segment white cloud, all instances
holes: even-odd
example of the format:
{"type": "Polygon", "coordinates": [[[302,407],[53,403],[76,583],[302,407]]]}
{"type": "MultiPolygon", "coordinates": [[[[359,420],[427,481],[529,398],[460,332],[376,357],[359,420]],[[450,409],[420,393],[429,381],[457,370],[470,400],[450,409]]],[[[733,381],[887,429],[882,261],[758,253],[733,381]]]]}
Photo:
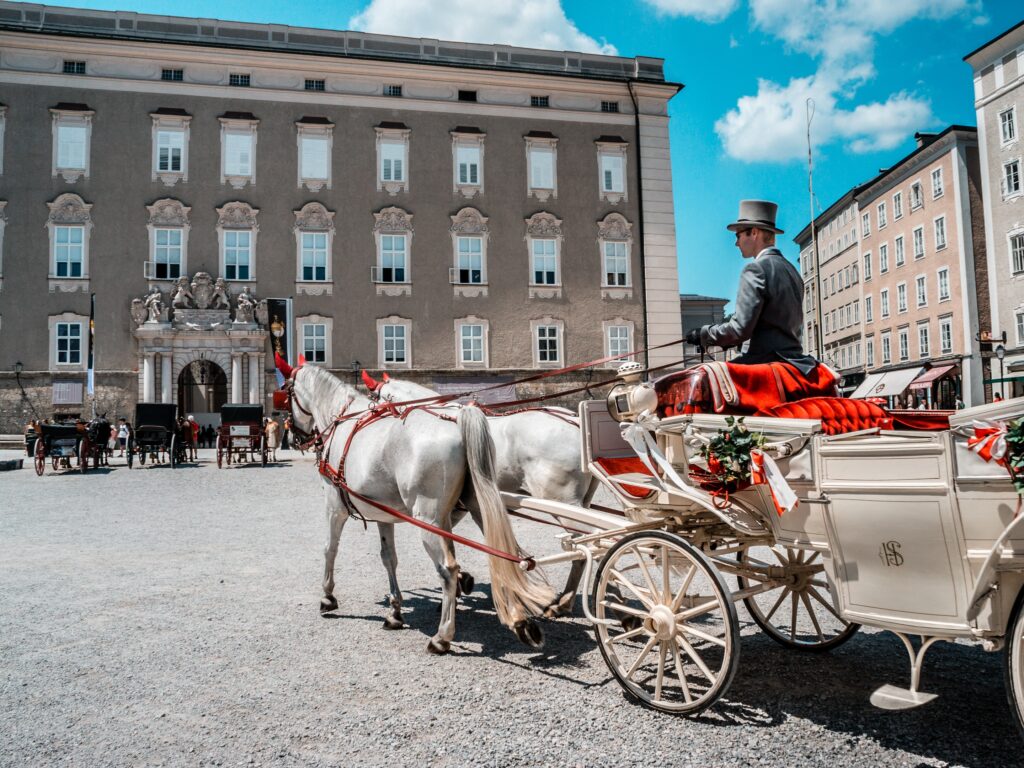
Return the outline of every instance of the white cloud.
{"type": "Polygon", "coordinates": [[[729,156],[749,162],[782,162],[806,157],[806,100],[813,97],[815,108],[811,138],[815,147],[842,141],[849,150],[858,153],[894,148],[913,132],[930,127],[936,121],[928,101],[908,93],[896,93],[881,101],[857,105],[852,103],[859,88],[875,76],[874,50],[877,39],[916,19],[942,19],[980,12],[980,0],[750,0],[752,26],[782,41],[793,50],[811,55],[818,60],[818,71],[810,76],[791,79],[786,86],[760,79],[756,95],[740,97],[736,106],[716,122],[716,129],[729,156]]]}
{"type": "Polygon", "coordinates": [[[481,3],[477,0],[447,0],[443,2],[420,0],[371,0],[369,6],[350,20],[349,25],[354,30],[405,36],[433,38],[444,40],[490,44],[503,44],[555,50],[565,50],[616,55],[615,47],[602,40],[598,41],[584,34],[566,17],[559,0],[519,0],[515,3],[497,2],[481,3]]]}
{"type": "Polygon", "coordinates": [[[664,14],[676,16],[687,16],[711,23],[720,22],[729,16],[737,7],[739,0],[647,0],[648,4],[664,14]]]}

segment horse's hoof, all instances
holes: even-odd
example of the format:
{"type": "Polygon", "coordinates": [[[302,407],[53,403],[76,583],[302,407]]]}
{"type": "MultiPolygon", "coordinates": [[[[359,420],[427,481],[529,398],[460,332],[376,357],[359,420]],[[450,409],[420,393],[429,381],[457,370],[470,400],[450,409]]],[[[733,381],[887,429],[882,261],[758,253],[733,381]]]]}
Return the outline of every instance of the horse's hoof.
{"type": "Polygon", "coordinates": [[[434,638],[429,641],[427,647],[428,652],[435,655],[443,655],[448,653],[450,649],[450,643],[447,641],[434,638]]]}
{"type": "Polygon", "coordinates": [[[390,616],[384,616],[384,630],[398,630],[404,628],[404,623],[401,619],[390,616]]]}
{"type": "Polygon", "coordinates": [[[463,571],[459,573],[458,581],[459,595],[468,595],[472,593],[475,587],[475,580],[472,574],[463,571]]]}
{"type": "Polygon", "coordinates": [[[530,647],[538,649],[543,647],[544,641],[543,633],[539,625],[534,620],[526,620],[518,622],[514,625],[513,630],[519,640],[530,647]]]}
{"type": "Polygon", "coordinates": [[[543,614],[545,618],[558,618],[571,616],[573,612],[573,601],[565,602],[561,601],[557,601],[548,606],[545,610],[543,614]]]}
{"type": "Polygon", "coordinates": [[[321,614],[336,610],[338,609],[338,604],[337,599],[333,596],[328,597],[323,597],[320,602],[319,610],[321,614]]]}

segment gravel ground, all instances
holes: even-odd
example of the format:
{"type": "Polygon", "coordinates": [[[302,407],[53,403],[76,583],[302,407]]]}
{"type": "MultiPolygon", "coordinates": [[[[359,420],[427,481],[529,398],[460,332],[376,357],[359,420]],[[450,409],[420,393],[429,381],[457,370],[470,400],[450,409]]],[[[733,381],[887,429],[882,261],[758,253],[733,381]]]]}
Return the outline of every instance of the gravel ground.
{"type": "MultiPolygon", "coordinates": [[[[941,697],[916,711],[889,714],[870,707],[868,695],[883,683],[906,684],[908,673],[903,647],[893,635],[866,630],[829,655],[805,655],[781,649],[758,632],[740,609],[744,628],[739,672],[725,699],[703,716],[691,720],[654,713],[628,701],[607,672],[587,624],[581,618],[546,623],[546,649],[531,651],[498,625],[486,594],[479,592],[462,601],[453,653],[439,658],[424,651],[437,623],[440,590],[416,531],[399,527],[398,543],[408,628],[394,633],[381,629],[386,575],[379,561],[377,533],[352,520],[344,531],[337,566],[340,609],[332,619],[318,615],[324,525],[320,492],[311,461],[296,457],[270,467],[217,468],[206,450],[200,467],[127,469],[122,464],[91,474],[17,471],[0,475],[0,765],[69,765],[664,766],[1007,766],[1024,764],[1022,747],[1003,692],[1002,657],[965,644],[941,644],[929,653],[923,686],[941,697]]],[[[554,551],[553,531],[535,524],[516,523],[523,545],[533,553],[554,551]]],[[[460,559],[482,582],[488,581],[483,556],[460,548],[460,559]]]]}

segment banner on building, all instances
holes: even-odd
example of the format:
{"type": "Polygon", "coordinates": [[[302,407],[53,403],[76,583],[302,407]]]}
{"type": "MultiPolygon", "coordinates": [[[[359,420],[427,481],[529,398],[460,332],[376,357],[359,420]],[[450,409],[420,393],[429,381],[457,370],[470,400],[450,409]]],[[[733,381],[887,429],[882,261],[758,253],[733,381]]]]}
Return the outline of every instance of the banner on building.
{"type": "Polygon", "coordinates": [[[88,331],[87,370],[87,391],[90,396],[94,395],[94,375],[95,371],[94,364],[94,332],[95,310],[95,294],[90,294],[90,309],[88,331]]]}

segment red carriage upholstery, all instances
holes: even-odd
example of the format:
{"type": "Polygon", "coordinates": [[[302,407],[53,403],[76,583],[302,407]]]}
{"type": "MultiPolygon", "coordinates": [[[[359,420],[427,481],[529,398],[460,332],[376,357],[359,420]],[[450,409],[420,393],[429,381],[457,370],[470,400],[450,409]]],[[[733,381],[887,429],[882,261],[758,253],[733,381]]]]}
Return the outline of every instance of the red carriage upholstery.
{"type": "Polygon", "coordinates": [[[758,411],[756,415],[779,418],[808,419],[820,419],[824,434],[833,435],[877,427],[888,430],[893,428],[893,419],[886,410],[877,405],[861,400],[833,397],[816,397],[777,405],[758,411]]]}
{"type": "Polygon", "coordinates": [[[949,418],[956,411],[944,410],[889,410],[888,413],[893,417],[894,428],[898,429],[928,431],[942,431],[950,429],[949,418]]]}
{"type": "Polygon", "coordinates": [[[740,365],[728,363],[710,363],[667,375],[654,383],[659,401],[658,414],[663,417],[692,413],[724,413],[738,415],[749,415],[779,404],[814,397],[836,396],[836,375],[824,365],[820,365],[806,376],[789,363],[778,362],[755,365],[740,365]]]}
{"type": "MultiPolygon", "coordinates": [[[[606,475],[611,476],[634,473],[638,474],[651,475],[650,471],[639,457],[595,457],[594,462],[598,464],[606,475]]],[[[621,484],[617,487],[630,496],[637,499],[643,499],[652,495],[654,491],[641,487],[621,484]]]]}

